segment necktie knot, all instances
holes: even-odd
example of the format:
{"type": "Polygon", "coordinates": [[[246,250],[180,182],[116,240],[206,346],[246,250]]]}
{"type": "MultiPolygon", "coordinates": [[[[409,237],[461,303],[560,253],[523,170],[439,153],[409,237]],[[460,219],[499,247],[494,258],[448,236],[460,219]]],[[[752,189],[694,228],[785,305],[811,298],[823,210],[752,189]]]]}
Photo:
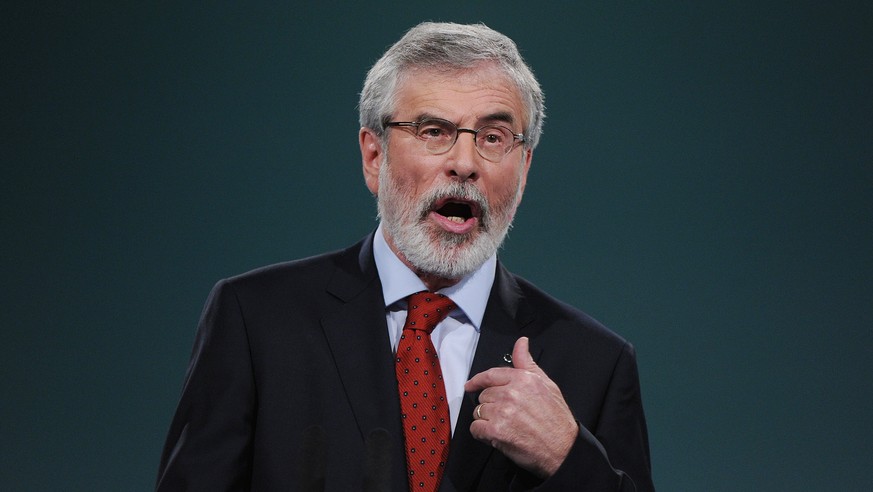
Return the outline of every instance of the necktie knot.
{"type": "Polygon", "coordinates": [[[408,305],[407,318],[403,329],[423,330],[429,333],[448,315],[455,306],[454,302],[447,297],[441,294],[430,292],[420,292],[408,296],[408,305]]]}

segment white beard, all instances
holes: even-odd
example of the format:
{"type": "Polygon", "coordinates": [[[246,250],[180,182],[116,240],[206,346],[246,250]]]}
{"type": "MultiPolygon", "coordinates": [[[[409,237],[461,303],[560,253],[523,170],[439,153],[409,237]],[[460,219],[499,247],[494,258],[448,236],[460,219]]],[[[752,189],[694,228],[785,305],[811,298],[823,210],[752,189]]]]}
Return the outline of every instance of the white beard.
{"type": "Polygon", "coordinates": [[[436,187],[418,199],[402,190],[402,186],[395,181],[386,155],[380,169],[377,203],[379,216],[388,235],[399,252],[418,274],[427,274],[446,279],[458,279],[475,271],[498,250],[511,227],[514,214],[521,192],[520,180],[515,193],[501,203],[489,204],[481,191],[474,184],[457,182],[436,187]],[[478,227],[468,234],[457,234],[446,231],[427,221],[427,216],[437,201],[447,197],[455,197],[478,203],[481,210],[478,227]]]}

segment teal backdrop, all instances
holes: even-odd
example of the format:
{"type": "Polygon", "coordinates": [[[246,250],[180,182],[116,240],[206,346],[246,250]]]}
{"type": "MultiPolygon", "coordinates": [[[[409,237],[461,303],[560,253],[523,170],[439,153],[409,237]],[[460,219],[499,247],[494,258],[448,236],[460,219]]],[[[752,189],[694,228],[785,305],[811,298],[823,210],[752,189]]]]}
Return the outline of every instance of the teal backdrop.
{"type": "Polygon", "coordinates": [[[515,39],[546,90],[548,117],[520,213],[501,256],[511,269],[594,316],[633,342],[638,351],[656,484],[663,491],[873,490],[873,103],[873,5],[869,2],[386,2],[338,2],[181,5],[177,2],[76,2],[58,1],[3,2],[0,8],[0,214],[0,296],[0,489],[8,491],[144,491],[152,489],[162,444],[181,387],[198,315],[215,281],[259,266],[344,247],[375,228],[375,208],[362,180],[357,142],[357,94],[368,66],[409,27],[422,20],[482,21],[515,39]]]}

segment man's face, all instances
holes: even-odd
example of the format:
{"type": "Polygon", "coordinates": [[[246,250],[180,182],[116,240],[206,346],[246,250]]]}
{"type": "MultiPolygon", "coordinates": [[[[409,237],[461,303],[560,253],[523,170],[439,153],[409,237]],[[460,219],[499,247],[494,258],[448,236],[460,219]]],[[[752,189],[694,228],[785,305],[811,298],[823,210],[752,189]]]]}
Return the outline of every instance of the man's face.
{"type": "MultiPolygon", "coordinates": [[[[532,153],[519,144],[499,162],[487,161],[477,152],[472,134],[460,133],[454,147],[442,154],[432,156],[410,130],[390,127],[387,149],[378,149],[368,154],[376,137],[362,129],[361,141],[367,187],[376,195],[387,242],[403,261],[417,272],[448,279],[456,279],[475,270],[497,250],[510,227],[524,187],[532,153]]],[[[500,71],[488,64],[462,73],[413,72],[401,84],[396,95],[396,109],[392,120],[416,122],[426,117],[446,119],[461,128],[477,129],[486,124],[502,124],[518,134],[523,132],[525,110],[517,89],[500,71]]]]}

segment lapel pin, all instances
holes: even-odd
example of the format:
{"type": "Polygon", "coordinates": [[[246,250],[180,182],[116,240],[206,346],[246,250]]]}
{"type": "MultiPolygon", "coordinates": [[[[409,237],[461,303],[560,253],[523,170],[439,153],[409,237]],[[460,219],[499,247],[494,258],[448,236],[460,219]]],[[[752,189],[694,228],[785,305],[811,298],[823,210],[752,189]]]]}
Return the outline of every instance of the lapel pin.
{"type": "Polygon", "coordinates": [[[503,361],[508,364],[512,364],[512,358],[511,354],[507,353],[503,355],[503,361]]]}

